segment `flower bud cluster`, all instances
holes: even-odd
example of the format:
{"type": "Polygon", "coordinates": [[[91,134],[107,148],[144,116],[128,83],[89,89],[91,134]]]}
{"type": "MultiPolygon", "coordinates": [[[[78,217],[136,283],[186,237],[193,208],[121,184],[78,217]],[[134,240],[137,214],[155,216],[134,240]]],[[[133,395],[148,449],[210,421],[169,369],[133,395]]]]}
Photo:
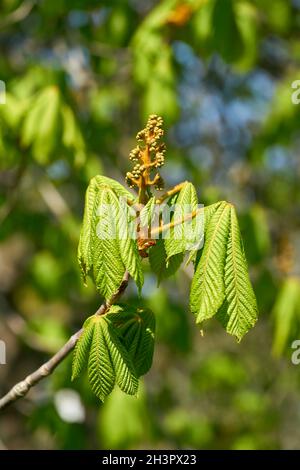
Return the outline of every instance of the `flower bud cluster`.
{"type": "MultiPolygon", "coordinates": [[[[155,114],[149,115],[149,118],[146,127],[142,130],[138,132],[136,138],[139,144],[129,153],[129,159],[135,164],[132,171],[127,173],[126,180],[130,187],[139,186],[143,177],[146,178],[146,184],[151,185],[152,183],[149,176],[144,175],[150,174],[151,168],[160,168],[164,165],[166,149],[165,144],[160,141],[164,133],[162,126],[163,126],[163,119],[159,116],[155,114]]],[[[155,182],[155,186],[158,190],[163,188],[163,180],[158,174],[154,180],[155,182]]]]}

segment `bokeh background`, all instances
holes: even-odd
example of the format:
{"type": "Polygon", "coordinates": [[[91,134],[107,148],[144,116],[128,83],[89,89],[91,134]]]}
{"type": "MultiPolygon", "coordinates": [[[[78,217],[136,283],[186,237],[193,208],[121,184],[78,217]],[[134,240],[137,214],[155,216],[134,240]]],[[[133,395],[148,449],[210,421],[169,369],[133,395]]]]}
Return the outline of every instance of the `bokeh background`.
{"type": "MultiPolygon", "coordinates": [[[[300,337],[300,184],[299,133],[300,107],[292,103],[292,82],[300,78],[300,0],[131,0],[125,1],[61,0],[2,0],[0,6],[0,79],[6,83],[6,104],[0,105],[0,338],[7,344],[7,365],[0,365],[0,394],[48,359],[102,302],[91,282],[87,288],[82,286],[76,255],[86,186],[93,175],[104,174],[122,181],[129,165],[128,154],[135,144],[134,136],[151,112],[164,116],[168,149],[164,175],[168,187],[188,178],[197,186],[201,203],[208,204],[224,198],[234,203],[238,210],[252,278],[261,314],[257,326],[238,344],[222,330],[214,319],[207,323],[203,338],[188,309],[189,271],[183,270],[157,289],[155,278],[148,272],[141,302],[153,309],[157,318],[157,341],[152,369],[144,379],[138,400],[115,391],[103,405],[91,393],[86,378],[70,383],[70,357],[52,375],[0,416],[0,448],[45,449],[108,448],[283,449],[300,447],[300,366],[291,364],[292,341],[300,337]]],[[[136,291],[131,285],[125,298],[136,300],[136,291]]]]}

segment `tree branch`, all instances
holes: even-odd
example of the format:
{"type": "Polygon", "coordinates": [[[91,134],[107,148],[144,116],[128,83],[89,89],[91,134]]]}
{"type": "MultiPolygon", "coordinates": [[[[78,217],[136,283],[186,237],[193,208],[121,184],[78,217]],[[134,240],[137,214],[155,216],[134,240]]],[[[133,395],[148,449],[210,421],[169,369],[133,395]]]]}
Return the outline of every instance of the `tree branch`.
{"type": "Polygon", "coordinates": [[[203,208],[199,208],[188,214],[184,217],[178,219],[170,223],[156,227],[153,228],[150,233],[150,238],[153,239],[158,235],[176,226],[193,219],[195,217],[205,208],[201,207],[203,208]]]}
{"type": "MultiPolygon", "coordinates": [[[[0,399],[0,411],[2,410],[12,403],[25,396],[33,386],[52,373],[56,368],[69,354],[73,350],[83,331],[83,327],[70,337],[70,338],[59,351],[39,368],[28,376],[23,380],[12,387],[8,393],[0,399]]],[[[125,291],[128,285],[129,279],[129,273],[125,272],[123,279],[116,293],[107,301],[106,301],[100,306],[95,315],[103,315],[109,310],[110,306],[114,304],[125,291]]]]}
{"type": "Polygon", "coordinates": [[[158,204],[162,204],[163,201],[173,195],[179,192],[188,182],[186,181],[183,182],[177,185],[163,194],[160,198],[156,199],[156,203],[158,204]]]}
{"type": "Polygon", "coordinates": [[[81,335],[84,329],[81,329],[75,333],[55,355],[38,369],[29,375],[22,381],[13,386],[11,390],[2,398],[0,400],[0,411],[6,407],[13,402],[23,397],[28,393],[31,388],[44,378],[51,374],[56,368],[68,355],[72,351],[81,335]]]}

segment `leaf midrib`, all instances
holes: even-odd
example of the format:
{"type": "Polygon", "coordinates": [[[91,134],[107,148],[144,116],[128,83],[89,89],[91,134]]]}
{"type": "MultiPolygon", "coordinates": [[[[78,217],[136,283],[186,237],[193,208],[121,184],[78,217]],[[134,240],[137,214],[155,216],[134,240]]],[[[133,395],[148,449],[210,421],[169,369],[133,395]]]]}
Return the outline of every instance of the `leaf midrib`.
{"type": "MultiPolygon", "coordinates": [[[[208,250],[207,255],[206,253],[206,258],[204,262],[203,269],[203,274],[204,282],[206,283],[205,278],[206,280],[206,276],[205,275],[207,271],[208,264],[210,260],[210,256],[209,255],[211,251],[217,232],[218,234],[218,229],[220,226],[221,222],[223,219],[225,212],[225,211],[230,205],[226,203],[224,203],[224,206],[223,211],[220,217],[218,222],[215,227],[213,234],[213,235],[210,239],[208,250]]],[[[214,215],[217,213],[216,211],[214,215]]]]}

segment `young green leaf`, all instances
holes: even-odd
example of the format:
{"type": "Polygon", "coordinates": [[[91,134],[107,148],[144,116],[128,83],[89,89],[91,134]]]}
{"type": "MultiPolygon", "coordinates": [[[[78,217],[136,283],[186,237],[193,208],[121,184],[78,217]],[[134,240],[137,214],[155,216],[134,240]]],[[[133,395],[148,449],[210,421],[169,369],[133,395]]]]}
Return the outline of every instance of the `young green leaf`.
{"type": "Polygon", "coordinates": [[[194,245],[200,243],[203,230],[203,228],[199,222],[199,218],[192,219],[188,221],[184,221],[185,216],[194,212],[198,207],[198,200],[196,191],[194,187],[191,183],[186,183],[176,199],[174,212],[171,219],[171,222],[182,220],[182,223],[177,224],[168,231],[165,235],[165,247],[167,255],[167,261],[174,255],[193,249],[194,245]]]}
{"type": "Polygon", "coordinates": [[[149,261],[152,271],[156,274],[159,285],[162,280],[174,275],[179,268],[183,261],[184,253],[179,253],[171,257],[167,264],[167,255],[165,249],[164,243],[162,239],[158,239],[153,247],[150,248],[149,253],[149,261]]]}
{"type": "Polygon", "coordinates": [[[111,178],[102,175],[98,175],[91,179],[90,185],[91,184],[95,184],[99,189],[102,188],[109,188],[113,190],[118,197],[122,197],[131,202],[132,204],[135,200],[135,196],[130,192],[122,185],[117,181],[111,178]]]}
{"type": "Polygon", "coordinates": [[[230,214],[230,207],[226,202],[222,202],[211,218],[208,225],[204,245],[193,279],[191,289],[190,302],[191,310],[196,317],[196,322],[200,323],[216,314],[222,304],[224,299],[224,267],[226,252],[226,247],[229,230],[230,214]]]}
{"type": "Polygon", "coordinates": [[[87,274],[92,273],[97,289],[107,298],[114,294],[122,281],[123,275],[126,269],[136,282],[140,290],[143,283],[143,273],[136,240],[134,238],[127,203],[128,199],[133,200],[133,196],[117,182],[105,177],[97,176],[91,180],[86,194],[84,215],[78,250],[78,258],[85,283],[87,274]]]}
{"type": "MultiPolygon", "coordinates": [[[[137,373],[133,364],[132,355],[120,337],[119,325],[110,320],[111,313],[101,316],[95,315],[87,319],[84,325],[84,331],[78,342],[74,353],[73,362],[73,374],[72,379],[76,379],[86,365],[88,369],[89,382],[94,393],[102,401],[110,394],[116,382],[121,390],[130,395],[134,395],[137,393],[138,385],[137,373]]],[[[122,309],[115,306],[110,309],[116,313],[122,309]]]]}
{"type": "Polygon", "coordinates": [[[109,342],[105,333],[107,329],[107,326],[103,318],[99,317],[93,319],[94,324],[92,341],[88,365],[88,370],[89,382],[93,391],[100,400],[104,401],[105,397],[110,394],[114,387],[115,383],[115,371],[112,362],[109,349],[109,342]]]}
{"type": "Polygon", "coordinates": [[[153,220],[155,216],[155,209],[157,206],[155,200],[156,202],[156,197],[151,197],[147,203],[143,208],[140,213],[140,221],[141,227],[149,227],[153,228],[152,223],[153,225],[153,220]]]}
{"type": "Polygon", "coordinates": [[[232,205],[230,208],[230,226],[226,254],[224,274],[225,284],[225,303],[218,314],[218,318],[228,333],[236,336],[240,341],[246,332],[254,325],[257,320],[257,307],[255,295],[249,277],[247,263],[242,243],[240,231],[235,209],[232,205]]]}
{"type": "Polygon", "coordinates": [[[143,270],[141,260],[138,250],[137,242],[135,238],[136,225],[135,220],[131,220],[130,208],[123,201],[121,202],[115,197],[118,208],[117,220],[118,224],[118,239],[121,259],[126,269],[135,281],[140,293],[144,280],[143,270]]]}
{"type": "Polygon", "coordinates": [[[133,362],[138,377],[145,374],[150,368],[152,364],[154,348],[155,320],[154,314],[148,309],[135,309],[125,306],[115,305],[110,309],[110,313],[106,316],[107,320],[111,322],[116,328],[133,362]]]}
{"type": "MultiPolygon", "coordinates": [[[[203,224],[204,228],[203,233],[204,231],[204,236],[206,236],[208,226],[211,218],[222,202],[220,201],[216,203],[203,208],[204,212],[204,217],[203,224]]],[[[192,250],[185,264],[187,266],[190,262],[197,263],[200,257],[201,251],[203,247],[203,245],[198,249],[192,250]]]]}
{"type": "Polygon", "coordinates": [[[130,395],[136,395],[138,388],[138,381],[136,372],[131,358],[129,353],[126,349],[119,338],[118,334],[115,328],[112,323],[106,321],[106,326],[103,330],[103,332],[109,352],[111,360],[115,373],[117,383],[121,390],[130,395]]]}
{"type": "Polygon", "coordinates": [[[132,357],[135,368],[139,377],[147,373],[150,369],[153,361],[154,345],[155,323],[155,318],[152,312],[148,309],[138,309],[137,314],[137,321],[130,327],[125,336],[125,341],[126,345],[129,349],[129,353],[132,357]]]}
{"type": "Polygon", "coordinates": [[[97,206],[99,191],[99,187],[94,177],[90,183],[87,189],[85,197],[85,204],[83,220],[78,248],[78,260],[81,270],[83,278],[84,283],[86,284],[86,278],[90,271],[92,267],[93,258],[92,253],[92,240],[93,236],[92,229],[92,224],[93,220],[97,215],[97,206]]]}
{"type": "Polygon", "coordinates": [[[93,218],[92,223],[92,241],[91,250],[93,270],[93,276],[95,284],[100,293],[107,299],[111,297],[116,292],[122,281],[125,269],[122,259],[117,233],[117,222],[119,214],[119,207],[114,192],[105,188],[99,192],[99,203],[97,213],[93,218]]]}
{"type": "Polygon", "coordinates": [[[88,359],[90,348],[92,341],[94,324],[92,318],[94,317],[89,317],[85,322],[83,326],[83,332],[76,344],[73,356],[72,369],[72,380],[75,380],[86,366],[88,359]]]}
{"type": "Polygon", "coordinates": [[[220,201],[218,202],[205,207],[204,210],[204,226],[205,236],[206,234],[212,217],[218,209],[224,202],[225,201],[220,201]]]}

